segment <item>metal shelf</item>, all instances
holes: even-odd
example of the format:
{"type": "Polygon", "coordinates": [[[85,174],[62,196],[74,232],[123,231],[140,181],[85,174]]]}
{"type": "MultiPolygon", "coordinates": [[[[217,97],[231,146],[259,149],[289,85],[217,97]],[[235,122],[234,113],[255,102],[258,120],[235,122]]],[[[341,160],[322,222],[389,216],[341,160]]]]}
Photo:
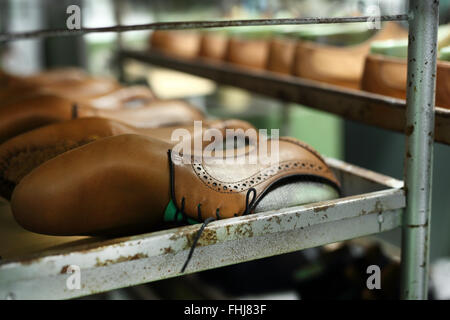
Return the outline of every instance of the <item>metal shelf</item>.
{"type": "MultiPolygon", "coordinates": [[[[282,100],[295,102],[337,114],[349,119],[376,126],[406,133],[405,172],[406,206],[402,226],[402,263],[401,296],[405,299],[426,299],[428,292],[428,280],[430,232],[433,147],[435,140],[449,145],[449,111],[435,107],[437,45],[439,2],[430,0],[410,0],[408,21],[409,25],[408,50],[407,101],[395,99],[353,90],[348,90],[288,76],[280,76],[263,72],[241,70],[225,64],[217,65],[198,60],[183,61],[179,59],[165,57],[155,52],[148,53],[124,51],[119,52],[119,59],[133,58],[212,79],[220,83],[235,85],[248,90],[282,100]]],[[[351,233],[351,226],[347,232],[351,233]]]]}
{"type": "MultiPolygon", "coordinates": [[[[273,72],[240,67],[223,61],[212,61],[204,58],[190,59],[181,58],[164,54],[156,50],[142,51],[122,50],[118,53],[120,60],[130,59],[191,74],[210,79],[220,84],[235,86],[256,93],[282,100],[301,104],[335,114],[347,119],[389,130],[405,133],[406,124],[406,101],[372,93],[331,85],[294,76],[278,74],[273,72]]],[[[450,109],[435,107],[435,141],[450,145],[450,109]]]]}
{"type": "MultiPolygon", "coordinates": [[[[402,187],[402,182],[334,160],[327,159],[343,184],[344,198],[271,212],[213,222],[205,230],[187,272],[193,272],[289,252],[385,231],[403,226],[402,263],[402,297],[408,299],[427,299],[430,226],[433,140],[450,144],[450,111],[438,108],[433,111],[435,86],[437,29],[438,24],[439,2],[432,0],[410,0],[410,15],[384,16],[381,20],[409,20],[408,74],[407,107],[405,101],[341,88],[292,77],[238,69],[229,65],[219,65],[197,60],[188,61],[162,56],[155,52],[148,53],[120,51],[120,59],[133,58],[209,78],[221,83],[233,85],[282,100],[296,102],[337,114],[349,119],[383,128],[406,133],[407,147],[405,162],[405,193],[402,187]]],[[[187,249],[199,226],[187,226],[179,228],[126,238],[103,241],[92,240],[90,244],[83,246],[71,246],[58,250],[41,250],[33,256],[17,257],[0,262],[0,298],[70,298],[180,275],[179,271],[187,255],[187,249]],[[81,290],[70,291],[66,289],[65,282],[68,276],[65,272],[71,263],[81,267],[83,283],[81,290]]],[[[139,30],[208,28],[229,25],[239,26],[244,25],[328,23],[367,21],[367,17],[350,18],[324,18],[251,20],[245,21],[217,21],[177,22],[131,26],[119,26],[104,28],[73,30],[42,30],[12,34],[0,34],[0,43],[32,37],[79,35],[94,32],[117,32],[139,30]]],[[[10,238],[1,240],[0,244],[8,245],[10,238]]]]}
{"type": "MultiPolygon", "coordinates": [[[[124,238],[108,240],[97,240],[86,245],[66,244],[65,249],[55,250],[38,250],[37,254],[11,258],[0,263],[0,298],[12,297],[18,299],[51,299],[72,298],[172,277],[285,253],[387,231],[401,226],[405,199],[402,182],[334,159],[325,159],[342,183],[344,197],[338,199],[301,206],[212,222],[201,236],[198,246],[185,273],[179,273],[186,258],[193,239],[199,229],[197,225],[187,226],[124,238]],[[80,266],[81,276],[81,290],[67,290],[66,283],[69,276],[66,272],[70,265],[80,266]]],[[[0,231],[0,243],[7,247],[8,241],[14,241],[10,234],[9,239],[2,239],[0,231]]]]}

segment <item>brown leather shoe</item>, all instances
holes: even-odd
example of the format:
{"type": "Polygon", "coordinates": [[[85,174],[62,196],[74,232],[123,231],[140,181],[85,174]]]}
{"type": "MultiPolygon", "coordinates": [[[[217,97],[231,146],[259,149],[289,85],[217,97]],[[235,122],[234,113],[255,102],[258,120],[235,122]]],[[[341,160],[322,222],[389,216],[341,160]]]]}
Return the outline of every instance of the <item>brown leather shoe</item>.
{"type": "Polygon", "coordinates": [[[191,136],[203,134],[206,129],[216,128],[225,134],[227,129],[241,129],[245,131],[253,126],[247,122],[233,119],[227,120],[206,120],[199,123],[201,130],[196,130],[192,121],[175,126],[168,126],[156,128],[137,128],[118,121],[102,118],[93,117],[70,120],[53,124],[32,130],[17,136],[0,145],[0,196],[9,200],[14,188],[24,176],[43,163],[65,152],[102,138],[123,134],[140,134],[155,138],[174,145],[179,141],[172,139],[172,133],[177,129],[185,129],[191,136]]]}
{"type": "Polygon", "coordinates": [[[226,61],[241,66],[254,69],[266,69],[268,59],[269,51],[269,39],[247,39],[242,37],[234,36],[229,39],[227,48],[226,57],[226,61]]]}
{"type": "Polygon", "coordinates": [[[383,28],[372,37],[361,44],[341,47],[316,43],[308,41],[299,41],[295,49],[293,74],[300,77],[355,89],[359,89],[364,67],[365,57],[369,54],[371,42],[378,40],[402,38],[407,36],[407,30],[395,22],[387,22],[383,28]]]}
{"type": "Polygon", "coordinates": [[[88,104],[74,104],[73,100],[50,94],[46,94],[23,100],[0,107],[0,143],[5,141],[21,133],[43,126],[53,123],[75,118],[94,117],[102,117],[122,121],[137,127],[155,127],[165,125],[180,123],[192,120],[200,120],[204,118],[204,114],[191,105],[183,101],[177,100],[154,100],[147,103],[145,107],[130,109],[124,109],[104,110],[93,107],[88,104]]]}
{"type": "Polygon", "coordinates": [[[9,80],[6,85],[0,89],[0,106],[21,101],[35,95],[44,94],[53,94],[65,97],[69,99],[84,99],[102,96],[113,92],[123,87],[114,79],[106,78],[81,77],[74,75],[72,76],[62,77],[58,82],[55,74],[53,77],[48,77],[43,80],[32,80],[28,79],[22,80],[9,80]]]}
{"type": "Polygon", "coordinates": [[[28,76],[19,76],[11,74],[5,72],[0,70],[0,80],[3,85],[20,84],[45,85],[56,83],[70,79],[73,80],[81,80],[89,77],[82,69],[76,68],[69,68],[59,68],[47,70],[39,73],[28,76]]]}
{"type": "Polygon", "coordinates": [[[151,48],[159,50],[166,54],[177,56],[184,58],[196,58],[199,54],[201,42],[201,36],[198,32],[183,30],[156,30],[151,34],[150,41],[151,48]]]}
{"type": "MultiPolygon", "coordinates": [[[[374,54],[367,55],[363,76],[361,82],[361,89],[370,92],[395,97],[395,98],[406,99],[407,79],[407,59],[374,54]]],[[[450,62],[438,60],[436,68],[436,106],[444,108],[450,109],[450,62]]]]}
{"type": "Polygon", "coordinates": [[[216,60],[224,60],[226,55],[228,42],[228,37],[226,34],[218,32],[203,32],[202,35],[200,48],[199,52],[199,56],[205,58],[216,60]]]}
{"type": "MultiPolygon", "coordinates": [[[[172,145],[160,140],[140,135],[128,134],[101,139],[60,155],[44,163],[22,179],[13,192],[11,203],[12,210],[17,222],[30,231],[54,235],[94,235],[105,234],[114,235],[150,231],[161,226],[165,218],[177,220],[181,216],[196,221],[227,218],[251,213],[257,204],[271,188],[286,179],[315,180],[339,188],[339,183],[321,157],[311,148],[292,138],[280,138],[279,143],[279,163],[273,165],[260,163],[250,164],[210,164],[207,159],[189,164],[178,163],[176,157],[170,157],[172,145]],[[173,207],[177,208],[176,212],[171,211],[173,207]]],[[[248,154],[237,149],[240,157],[248,154]]],[[[273,141],[269,140],[267,148],[271,149],[273,141]]]]}
{"type": "Polygon", "coordinates": [[[47,90],[42,89],[29,92],[13,99],[10,99],[1,105],[7,105],[13,103],[29,102],[33,100],[38,100],[50,95],[55,95],[59,97],[68,99],[72,101],[72,103],[85,104],[100,109],[113,109],[134,108],[144,106],[149,102],[156,99],[155,95],[147,86],[134,85],[136,86],[122,87],[117,87],[116,90],[98,96],[96,95],[92,96],[83,94],[79,96],[76,95],[77,91],[75,90],[73,94],[66,95],[62,94],[52,93],[47,90]]]}
{"type": "Polygon", "coordinates": [[[136,85],[122,88],[102,96],[85,99],[84,103],[88,104],[93,107],[99,109],[112,109],[135,108],[144,106],[151,101],[156,99],[156,97],[152,91],[148,87],[144,86],[140,86],[136,85]]]}
{"type": "Polygon", "coordinates": [[[292,72],[294,60],[294,53],[296,45],[296,41],[292,39],[284,38],[273,38],[270,42],[269,54],[268,59],[267,70],[283,74],[291,74],[292,72]]]}

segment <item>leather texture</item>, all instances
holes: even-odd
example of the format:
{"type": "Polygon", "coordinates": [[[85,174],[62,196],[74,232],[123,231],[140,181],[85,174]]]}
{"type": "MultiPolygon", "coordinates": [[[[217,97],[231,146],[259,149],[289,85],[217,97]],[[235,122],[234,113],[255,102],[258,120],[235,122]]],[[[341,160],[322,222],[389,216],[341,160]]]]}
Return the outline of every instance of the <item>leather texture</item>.
{"type": "MultiPolygon", "coordinates": [[[[44,163],[22,179],[12,194],[11,207],[16,221],[26,229],[34,232],[53,235],[115,235],[150,231],[158,228],[163,222],[164,211],[172,197],[172,189],[175,196],[173,200],[186,216],[198,219],[198,208],[202,213],[201,220],[212,217],[226,218],[251,212],[247,209],[249,202],[248,196],[250,188],[256,192],[250,198],[250,206],[254,206],[274,184],[289,178],[324,181],[338,188],[339,183],[324,161],[313,149],[297,140],[289,138],[280,138],[279,145],[280,163],[276,166],[270,166],[259,163],[252,165],[213,165],[205,163],[179,164],[169,161],[168,151],[173,145],[161,140],[136,134],[126,134],[102,139],[64,153],[44,163]],[[171,171],[175,180],[171,184],[171,171]]],[[[246,147],[241,150],[236,149],[241,156],[251,149],[246,147]]]]}
{"type": "Polygon", "coordinates": [[[393,39],[407,37],[407,30],[394,22],[387,22],[382,29],[369,39],[359,45],[341,47],[316,43],[308,41],[299,41],[295,49],[293,73],[297,76],[309,79],[347,87],[355,89],[359,89],[364,67],[365,58],[369,53],[371,43],[376,40],[393,39]]]}
{"type": "MultiPolygon", "coordinates": [[[[213,163],[206,163],[205,158],[200,161],[193,159],[192,164],[180,164],[174,166],[175,186],[175,197],[174,202],[176,207],[181,210],[182,206],[186,215],[194,219],[198,219],[198,205],[201,204],[202,220],[211,217],[229,218],[235,216],[240,216],[245,213],[247,192],[253,187],[256,191],[255,198],[250,199],[256,204],[268,190],[271,186],[284,179],[291,178],[304,179],[308,181],[319,181],[331,184],[338,189],[340,184],[321,156],[310,146],[296,139],[288,137],[281,137],[278,142],[279,160],[272,164],[262,163],[259,153],[263,142],[259,141],[254,145],[246,148],[236,149],[235,156],[236,163],[227,164],[223,162],[213,163]],[[258,162],[253,164],[246,160],[253,148],[258,156],[258,162]],[[196,185],[196,192],[192,192],[192,185],[196,185]]],[[[273,141],[269,139],[266,146],[267,150],[271,150],[273,141]]]]}
{"type": "Polygon", "coordinates": [[[43,85],[47,85],[59,82],[70,79],[75,80],[81,80],[86,78],[89,76],[81,69],[67,67],[69,68],[59,68],[47,70],[39,73],[28,76],[19,76],[11,74],[5,72],[0,70],[0,81],[2,85],[21,84],[43,85]]]}
{"type": "Polygon", "coordinates": [[[102,138],[123,134],[141,134],[161,140],[173,145],[177,144],[179,140],[172,140],[172,133],[177,129],[184,129],[192,137],[203,134],[204,130],[214,128],[225,134],[227,129],[241,129],[246,130],[254,127],[247,122],[233,119],[225,120],[209,120],[201,122],[201,130],[195,129],[193,121],[174,126],[168,126],[156,128],[137,128],[118,121],[102,118],[93,117],[70,120],[53,124],[32,130],[17,136],[0,145],[0,196],[9,199],[14,188],[24,176],[43,163],[65,152],[102,138]]]}
{"type": "Polygon", "coordinates": [[[266,69],[269,53],[269,40],[265,39],[248,39],[241,37],[230,37],[227,48],[226,57],[226,61],[241,66],[253,69],[266,69]]]}
{"type": "Polygon", "coordinates": [[[228,36],[225,34],[217,32],[204,32],[202,35],[200,48],[199,52],[199,56],[202,57],[215,60],[224,60],[227,50],[228,40],[228,36]]]}
{"type": "Polygon", "coordinates": [[[100,109],[113,109],[134,108],[142,106],[151,101],[156,99],[156,97],[152,91],[148,87],[144,86],[140,86],[132,86],[121,88],[108,94],[97,97],[85,99],[85,103],[95,108],[100,109]]]}
{"type": "Polygon", "coordinates": [[[294,57],[294,53],[296,45],[296,41],[292,39],[279,37],[281,38],[273,38],[270,42],[269,56],[268,58],[267,69],[270,71],[279,73],[284,74],[291,74],[293,70],[294,57]]]}
{"type": "Polygon", "coordinates": [[[90,77],[83,77],[77,73],[73,74],[71,73],[67,74],[64,73],[60,74],[54,74],[44,77],[36,75],[32,77],[21,79],[9,77],[5,85],[0,90],[0,107],[10,103],[14,103],[32,96],[42,94],[53,94],[65,97],[69,99],[84,99],[102,96],[118,90],[122,87],[116,80],[108,78],[90,77]]]}
{"type": "MultiPolygon", "coordinates": [[[[406,99],[407,85],[407,59],[389,57],[381,55],[372,54],[367,56],[363,76],[361,82],[361,89],[370,92],[395,97],[395,98],[406,99]]],[[[436,68],[436,95],[435,104],[439,107],[450,109],[450,62],[438,60],[436,68]]]]}
{"type": "Polygon", "coordinates": [[[167,54],[181,57],[186,58],[194,58],[198,56],[200,50],[201,42],[201,36],[199,33],[191,31],[167,30],[157,30],[152,33],[150,39],[150,44],[152,49],[156,49],[161,51],[167,54]]]}
{"type": "Polygon", "coordinates": [[[0,143],[5,141],[17,135],[30,130],[53,123],[75,118],[94,117],[102,117],[122,121],[137,127],[155,127],[165,125],[180,123],[192,120],[202,120],[204,117],[203,113],[191,105],[183,101],[177,100],[151,100],[143,106],[138,108],[101,109],[94,107],[88,103],[78,103],[78,101],[48,93],[34,96],[0,107],[0,143]]]}

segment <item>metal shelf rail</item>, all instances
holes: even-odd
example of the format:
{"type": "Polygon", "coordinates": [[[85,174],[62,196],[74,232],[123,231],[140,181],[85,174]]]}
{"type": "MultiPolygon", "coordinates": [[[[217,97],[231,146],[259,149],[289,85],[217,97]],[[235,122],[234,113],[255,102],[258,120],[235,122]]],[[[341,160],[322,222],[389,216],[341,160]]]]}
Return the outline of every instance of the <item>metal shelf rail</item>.
{"type": "MultiPolygon", "coordinates": [[[[436,51],[439,2],[432,0],[410,0],[410,11],[408,15],[382,16],[380,21],[409,21],[408,84],[407,101],[364,95],[299,79],[295,81],[248,74],[237,85],[260,93],[272,83],[275,89],[268,94],[284,100],[299,102],[339,114],[351,119],[395,130],[406,132],[407,141],[405,187],[399,181],[331,159],[327,160],[344,184],[344,197],[335,200],[214,222],[207,226],[187,272],[193,272],[265,257],[381,232],[403,226],[402,271],[402,297],[406,299],[427,299],[432,159],[434,136],[434,102],[436,63],[436,51]],[[248,84],[253,79],[257,80],[255,85],[248,84]],[[406,106],[406,121],[402,117],[406,106]]],[[[179,270],[187,255],[189,244],[197,230],[198,226],[188,226],[132,237],[96,242],[87,246],[79,246],[57,251],[47,250],[36,255],[2,261],[0,265],[0,297],[15,298],[70,298],[180,275],[179,270]],[[81,290],[69,291],[64,284],[67,269],[71,264],[80,265],[84,280],[81,290]]],[[[367,21],[368,17],[351,18],[320,18],[185,22],[160,23],[137,26],[120,26],[96,29],[66,30],[47,30],[0,35],[0,42],[35,37],[77,35],[92,32],[128,31],[150,29],[185,29],[229,26],[359,22],[367,21]]],[[[437,108],[436,117],[445,124],[437,129],[437,140],[448,144],[448,113],[437,108]]],[[[226,83],[233,70],[208,70],[204,65],[205,76],[210,72],[216,80],[226,83]]],[[[148,58],[155,62],[162,58],[154,55],[148,58]]],[[[177,61],[164,60],[175,68],[177,61]]],[[[195,73],[192,67],[183,71],[195,73]]]]}
{"type": "MultiPolygon", "coordinates": [[[[190,21],[164,22],[135,25],[129,25],[125,26],[121,25],[109,27],[89,28],[83,28],[70,30],[68,29],[54,29],[12,33],[8,33],[0,34],[0,43],[31,38],[39,38],[59,36],[70,36],[83,35],[91,33],[120,32],[150,30],[181,30],[186,29],[209,28],[230,27],[251,26],[285,25],[308,24],[350,23],[367,21],[372,17],[366,16],[358,17],[326,18],[319,17],[286,19],[263,19],[241,20],[225,20],[203,21],[190,21]]],[[[408,15],[388,15],[379,17],[379,21],[408,21],[408,15]]]]}

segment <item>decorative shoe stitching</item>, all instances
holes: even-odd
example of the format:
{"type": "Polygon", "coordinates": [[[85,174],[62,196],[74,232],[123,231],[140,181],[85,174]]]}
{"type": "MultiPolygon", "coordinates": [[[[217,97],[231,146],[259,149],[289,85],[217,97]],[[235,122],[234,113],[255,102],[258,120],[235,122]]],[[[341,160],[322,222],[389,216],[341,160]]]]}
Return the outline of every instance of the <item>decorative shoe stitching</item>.
{"type": "Polygon", "coordinates": [[[304,160],[299,160],[297,161],[285,161],[267,168],[245,179],[230,183],[231,182],[222,181],[213,177],[206,171],[201,163],[193,163],[192,167],[198,178],[209,188],[220,193],[237,193],[245,191],[266,181],[279,173],[297,169],[309,169],[316,173],[326,173],[330,171],[325,165],[318,165],[310,161],[304,160]]]}
{"type": "MultiPolygon", "coordinates": [[[[178,208],[176,199],[175,188],[175,172],[174,165],[172,161],[172,150],[169,149],[168,152],[169,170],[170,188],[170,192],[171,198],[175,206],[176,210],[175,217],[175,221],[177,220],[178,214],[181,214],[184,222],[187,222],[187,215],[185,211],[185,198],[183,195],[181,202],[181,208],[178,208]]],[[[220,208],[216,208],[216,217],[210,217],[205,220],[204,221],[202,216],[201,209],[201,203],[199,203],[197,207],[199,221],[203,221],[202,226],[197,233],[194,239],[193,244],[190,249],[188,256],[181,270],[183,274],[193,254],[198,241],[200,238],[205,228],[210,222],[222,219],[220,218],[220,208]]],[[[246,215],[252,212],[255,203],[257,198],[257,192],[255,188],[250,188],[247,192],[246,196],[245,205],[245,209],[242,215],[246,215]],[[250,197],[251,193],[253,196],[250,201],[250,197]]],[[[237,214],[233,215],[237,217],[237,214]]]]}

